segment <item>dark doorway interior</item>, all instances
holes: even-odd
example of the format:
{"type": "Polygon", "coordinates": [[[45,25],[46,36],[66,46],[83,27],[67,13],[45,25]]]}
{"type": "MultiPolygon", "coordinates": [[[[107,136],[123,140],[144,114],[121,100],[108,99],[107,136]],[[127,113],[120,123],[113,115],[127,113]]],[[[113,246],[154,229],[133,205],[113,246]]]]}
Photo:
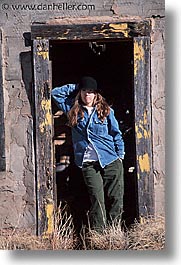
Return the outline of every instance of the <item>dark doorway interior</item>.
{"type": "MultiPolygon", "coordinates": [[[[134,116],[134,94],[133,79],[134,75],[133,62],[133,40],[113,40],[109,41],[103,40],[98,42],[94,41],[70,41],[68,42],[50,41],[50,59],[52,62],[52,87],[60,86],[69,83],[77,83],[82,75],[88,75],[93,76],[97,81],[104,97],[113,108],[124,137],[126,154],[124,160],[125,178],[124,212],[123,217],[127,225],[131,224],[138,215],[137,194],[136,154],[135,145],[134,116]]],[[[53,103],[54,127],[54,136],[55,162],[57,165],[56,182],[57,186],[57,205],[64,201],[68,202],[78,220],[84,219],[87,208],[89,203],[83,181],[81,177],[81,171],[73,164],[73,152],[71,144],[71,136],[69,127],[66,126],[66,118],[62,113],[57,110],[53,103]]]]}

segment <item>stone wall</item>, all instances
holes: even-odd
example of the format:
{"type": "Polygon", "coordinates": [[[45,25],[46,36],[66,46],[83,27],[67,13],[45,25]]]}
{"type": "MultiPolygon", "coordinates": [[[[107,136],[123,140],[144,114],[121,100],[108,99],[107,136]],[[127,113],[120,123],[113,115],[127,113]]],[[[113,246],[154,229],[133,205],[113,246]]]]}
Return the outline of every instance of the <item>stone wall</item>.
{"type": "Polygon", "coordinates": [[[165,198],[165,34],[164,30],[165,26],[164,20],[158,18],[152,19],[152,33],[151,40],[152,44],[151,51],[151,69],[152,99],[152,124],[153,146],[153,164],[155,199],[155,210],[156,214],[164,213],[165,205],[164,206],[165,198]]]}
{"type": "Polygon", "coordinates": [[[157,1],[139,0],[132,1],[120,0],[111,0],[97,1],[93,0],[75,1],[67,1],[66,4],[78,6],[80,4],[83,10],[73,10],[67,6],[62,10],[61,5],[66,1],[58,0],[51,1],[41,0],[6,0],[4,4],[0,3],[0,18],[1,40],[0,51],[2,59],[0,72],[2,72],[2,85],[0,93],[3,93],[4,104],[5,144],[6,166],[6,171],[0,173],[0,227],[28,227],[34,230],[35,226],[36,199],[35,192],[35,167],[32,107],[33,103],[32,92],[32,88],[31,47],[26,47],[23,34],[30,31],[31,24],[35,22],[43,22],[59,18],[73,18],[103,16],[115,17],[128,20],[133,18],[137,19],[147,18],[151,18],[153,30],[151,37],[152,41],[151,64],[152,113],[153,133],[153,147],[155,186],[155,197],[156,213],[160,213],[164,211],[164,145],[164,62],[165,58],[164,51],[164,0],[157,1]]]}

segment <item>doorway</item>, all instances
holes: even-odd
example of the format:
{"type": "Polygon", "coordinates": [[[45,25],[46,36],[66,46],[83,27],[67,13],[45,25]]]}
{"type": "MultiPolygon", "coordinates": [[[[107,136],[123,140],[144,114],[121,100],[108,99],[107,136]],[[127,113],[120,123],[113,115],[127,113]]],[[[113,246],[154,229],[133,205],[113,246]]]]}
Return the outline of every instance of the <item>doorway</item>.
{"type": "Polygon", "coordinates": [[[91,75],[96,78],[103,95],[113,107],[121,129],[123,133],[126,149],[126,154],[124,162],[125,176],[124,217],[127,224],[132,223],[135,217],[139,217],[154,213],[154,182],[152,162],[152,138],[151,111],[150,54],[151,47],[150,36],[151,29],[150,21],[141,21],[123,22],[115,21],[114,23],[106,22],[86,23],[74,24],[33,24],[31,28],[31,37],[33,41],[34,92],[35,96],[35,143],[36,165],[35,171],[37,210],[37,234],[50,233],[54,230],[54,219],[53,214],[60,202],[65,198],[70,201],[79,201],[77,205],[73,204],[75,215],[80,216],[85,214],[88,203],[84,186],[79,193],[78,189],[83,185],[81,176],[74,164],[73,160],[70,129],[66,126],[66,117],[51,104],[51,88],[71,82],[78,82],[82,75],[91,75]],[[78,212],[83,201],[85,203],[82,212],[78,212]],[[74,200],[76,195],[81,195],[78,199],[74,200]],[[52,121],[52,111],[53,113],[53,124],[52,121]],[[54,174],[55,168],[57,172],[54,174]]]}
{"type": "MultiPolygon", "coordinates": [[[[134,66],[133,39],[128,39],[115,40],[107,41],[103,40],[95,41],[78,41],[68,42],[50,41],[50,59],[52,63],[52,88],[69,83],[77,83],[83,75],[93,76],[97,81],[102,94],[115,111],[115,115],[119,123],[123,136],[125,144],[124,175],[125,188],[124,203],[124,211],[123,218],[127,225],[131,224],[138,216],[137,178],[136,165],[136,152],[134,120],[134,66]]],[[[74,214],[84,219],[85,214],[89,203],[80,170],[74,165],[73,158],[73,151],[71,143],[71,133],[69,127],[65,125],[67,121],[65,115],[60,111],[56,107],[52,102],[52,111],[54,119],[54,137],[53,135],[54,144],[56,171],[57,205],[65,201],[74,209],[74,214]]]]}

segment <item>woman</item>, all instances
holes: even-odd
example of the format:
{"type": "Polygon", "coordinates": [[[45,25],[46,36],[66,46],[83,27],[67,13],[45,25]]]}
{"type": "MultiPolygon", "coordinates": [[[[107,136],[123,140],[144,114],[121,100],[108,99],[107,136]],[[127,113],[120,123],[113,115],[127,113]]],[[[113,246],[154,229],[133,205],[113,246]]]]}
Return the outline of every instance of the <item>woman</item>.
{"type": "Polygon", "coordinates": [[[123,168],[122,159],[124,159],[124,143],[122,138],[122,134],[119,129],[118,123],[114,115],[114,111],[107,103],[104,99],[98,92],[97,83],[95,79],[91,77],[85,76],[80,81],[78,85],[72,84],[68,84],[61,87],[54,88],[52,91],[52,96],[58,107],[67,115],[72,131],[72,138],[74,150],[75,161],[76,165],[82,169],[83,177],[88,190],[91,206],[89,213],[89,220],[91,228],[97,230],[104,228],[107,223],[113,221],[120,216],[123,209],[123,195],[124,191],[123,172],[123,168]]]}

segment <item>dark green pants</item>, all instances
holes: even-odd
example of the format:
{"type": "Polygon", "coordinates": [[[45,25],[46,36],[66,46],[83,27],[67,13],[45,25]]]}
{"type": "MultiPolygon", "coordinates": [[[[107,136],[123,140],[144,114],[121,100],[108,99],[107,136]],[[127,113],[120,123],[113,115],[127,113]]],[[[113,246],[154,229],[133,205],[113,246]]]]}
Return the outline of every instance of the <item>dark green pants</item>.
{"type": "Polygon", "coordinates": [[[124,180],[123,167],[122,161],[118,159],[105,167],[106,168],[101,168],[99,162],[88,162],[83,164],[82,170],[85,183],[87,187],[91,203],[91,207],[89,213],[89,219],[90,225],[92,229],[99,230],[107,225],[107,223],[113,221],[120,216],[123,209],[124,180]]]}

